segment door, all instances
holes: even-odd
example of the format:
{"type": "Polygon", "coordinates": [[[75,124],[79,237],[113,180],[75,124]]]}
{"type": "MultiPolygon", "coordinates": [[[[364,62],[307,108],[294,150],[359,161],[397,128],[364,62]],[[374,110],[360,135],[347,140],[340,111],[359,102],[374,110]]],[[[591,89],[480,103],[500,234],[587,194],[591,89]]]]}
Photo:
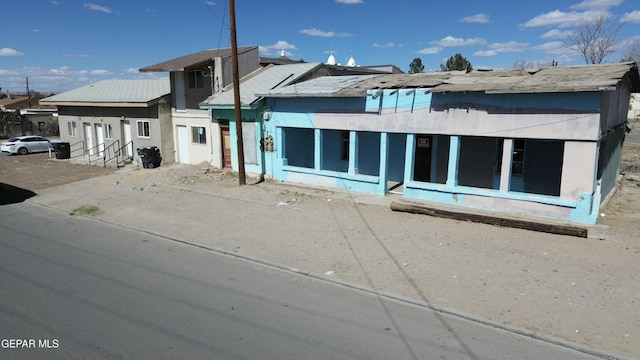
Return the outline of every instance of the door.
{"type": "Polygon", "coordinates": [[[123,120],[122,123],[122,132],[125,144],[123,144],[123,147],[126,143],[125,152],[126,150],[126,156],[128,157],[132,157],[133,155],[133,149],[132,138],[130,122],[127,120],[123,120]]]}
{"type": "Polygon", "coordinates": [[[185,164],[189,164],[189,152],[188,154],[189,149],[188,136],[187,126],[177,126],[177,136],[178,158],[178,162],[185,164]]]}
{"type": "Polygon", "coordinates": [[[101,124],[96,124],[95,127],[97,139],[98,156],[103,157],[105,148],[104,139],[103,125],[101,124]]]}
{"type": "Polygon", "coordinates": [[[92,155],[93,155],[95,150],[94,147],[93,131],[90,123],[84,123],[83,122],[85,135],[86,149],[87,154],[92,155]]]}
{"type": "Polygon", "coordinates": [[[431,182],[431,167],[432,147],[431,149],[432,141],[432,136],[428,135],[416,135],[414,170],[414,181],[431,182]]]}
{"type": "Polygon", "coordinates": [[[222,156],[222,162],[223,168],[232,168],[231,145],[230,132],[229,128],[229,124],[227,121],[226,124],[222,123],[220,125],[221,136],[222,156]]]}

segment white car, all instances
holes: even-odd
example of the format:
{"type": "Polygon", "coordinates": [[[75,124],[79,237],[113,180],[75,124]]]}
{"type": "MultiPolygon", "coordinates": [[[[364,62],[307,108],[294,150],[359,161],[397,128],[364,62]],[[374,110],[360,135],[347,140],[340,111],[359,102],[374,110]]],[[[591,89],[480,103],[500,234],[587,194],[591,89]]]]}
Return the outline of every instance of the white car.
{"type": "Polygon", "coordinates": [[[8,152],[6,153],[25,155],[29,153],[41,152],[45,152],[50,150],[54,150],[52,143],[49,139],[43,137],[37,136],[22,136],[12,138],[5,142],[1,144],[0,149],[3,152],[8,152]]]}

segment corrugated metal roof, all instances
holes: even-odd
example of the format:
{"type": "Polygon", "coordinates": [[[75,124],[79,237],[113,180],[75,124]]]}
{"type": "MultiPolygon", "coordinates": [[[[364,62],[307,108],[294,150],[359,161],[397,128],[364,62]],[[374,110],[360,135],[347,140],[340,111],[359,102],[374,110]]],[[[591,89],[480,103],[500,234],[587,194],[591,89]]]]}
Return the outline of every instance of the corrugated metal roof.
{"type": "Polygon", "coordinates": [[[608,90],[627,78],[632,92],[640,92],[640,79],[636,63],[623,63],[571,66],[518,70],[459,72],[442,72],[411,74],[394,74],[370,76],[331,77],[316,79],[268,92],[269,97],[301,97],[326,96],[343,97],[364,96],[367,90],[424,88],[436,92],[482,92],[494,94],[523,93],[543,93],[597,91],[608,90]]]}
{"type": "MultiPolygon", "coordinates": [[[[184,71],[185,68],[208,62],[219,57],[231,57],[232,53],[232,48],[223,48],[221,49],[214,49],[206,50],[173,59],[139,69],[140,72],[159,72],[180,71],[184,71]]],[[[238,47],[238,53],[242,53],[248,51],[259,48],[256,46],[247,46],[245,47],[238,47]]]]}
{"type": "MultiPolygon", "coordinates": [[[[337,94],[348,89],[354,89],[359,83],[376,78],[388,75],[351,75],[349,76],[326,76],[317,78],[276,89],[257,95],[272,97],[315,97],[338,96],[337,94]]],[[[349,91],[345,96],[363,96],[362,90],[356,94],[349,91]]]]}
{"type": "MultiPolygon", "coordinates": [[[[304,63],[281,65],[271,65],[260,69],[242,79],[240,95],[240,100],[242,105],[250,105],[261,97],[259,94],[263,94],[274,88],[284,86],[296,80],[322,65],[322,63],[317,62],[315,63],[304,63]]],[[[211,96],[200,104],[203,106],[225,106],[234,104],[234,92],[233,85],[229,85],[220,93],[211,96]]]]}
{"type": "Polygon", "coordinates": [[[148,103],[164,96],[170,94],[170,80],[168,78],[148,79],[120,80],[116,79],[102,81],[62,93],[40,100],[41,103],[54,105],[62,103],[68,104],[75,103],[148,103]]]}

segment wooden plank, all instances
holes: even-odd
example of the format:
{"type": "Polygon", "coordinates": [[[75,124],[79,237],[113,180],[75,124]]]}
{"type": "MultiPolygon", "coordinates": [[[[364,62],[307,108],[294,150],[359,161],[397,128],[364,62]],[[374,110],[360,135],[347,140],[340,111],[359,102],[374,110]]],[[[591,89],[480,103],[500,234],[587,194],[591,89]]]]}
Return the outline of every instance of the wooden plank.
{"type": "Polygon", "coordinates": [[[397,202],[394,201],[390,203],[391,210],[396,211],[427,215],[437,217],[488,224],[497,226],[517,228],[548,233],[586,238],[588,234],[586,227],[567,224],[558,224],[539,222],[527,220],[496,216],[465,212],[459,212],[435,208],[421,205],[397,202]]]}

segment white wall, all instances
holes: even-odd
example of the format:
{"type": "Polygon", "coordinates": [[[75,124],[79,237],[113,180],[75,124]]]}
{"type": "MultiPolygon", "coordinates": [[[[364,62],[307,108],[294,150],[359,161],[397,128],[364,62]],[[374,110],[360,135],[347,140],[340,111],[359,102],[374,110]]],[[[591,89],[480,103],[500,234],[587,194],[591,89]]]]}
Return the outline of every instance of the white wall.
{"type": "MultiPolygon", "coordinates": [[[[186,126],[188,134],[189,164],[197,164],[206,162],[217,168],[221,168],[221,160],[220,129],[217,122],[212,122],[208,110],[201,110],[189,109],[184,112],[172,112],[172,119],[174,132],[177,136],[176,126],[186,126]],[[191,136],[191,127],[205,127],[207,134],[207,144],[193,144],[191,136]]],[[[174,148],[178,149],[177,137],[174,134],[174,148]]],[[[174,157],[176,162],[178,162],[178,155],[176,150],[174,157]]]]}

